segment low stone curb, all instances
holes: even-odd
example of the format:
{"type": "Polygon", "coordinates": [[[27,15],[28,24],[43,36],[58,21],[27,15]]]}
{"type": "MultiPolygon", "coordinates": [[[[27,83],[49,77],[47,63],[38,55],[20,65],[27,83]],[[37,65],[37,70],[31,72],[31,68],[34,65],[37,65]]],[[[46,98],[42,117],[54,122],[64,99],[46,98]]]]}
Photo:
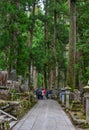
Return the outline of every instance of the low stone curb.
{"type": "Polygon", "coordinates": [[[86,124],[86,120],[82,119],[80,119],[76,116],[74,116],[74,114],[70,112],[69,113],[70,115],[74,123],[74,124],[79,125],[86,124]]]}
{"type": "Polygon", "coordinates": [[[77,127],[77,130],[89,130],[89,128],[81,128],[81,126],[83,126],[87,124],[86,121],[87,120],[81,119],[80,119],[72,113],[71,112],[70,110],[69,112],[68,112],[73,122],[77,127]]]}

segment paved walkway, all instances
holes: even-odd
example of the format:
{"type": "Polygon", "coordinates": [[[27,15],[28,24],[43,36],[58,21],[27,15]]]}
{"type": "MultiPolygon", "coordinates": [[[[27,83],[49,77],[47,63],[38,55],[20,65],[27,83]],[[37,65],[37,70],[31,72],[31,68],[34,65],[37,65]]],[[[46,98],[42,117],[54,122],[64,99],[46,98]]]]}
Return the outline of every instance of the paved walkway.
{"type": "Polygon", "coordinates": [[[68,117],[57,102],[53,100],[40,100],[27,114],[13,129],[14,130],[76,130],[76,129],[73,125],[68,117]]]}

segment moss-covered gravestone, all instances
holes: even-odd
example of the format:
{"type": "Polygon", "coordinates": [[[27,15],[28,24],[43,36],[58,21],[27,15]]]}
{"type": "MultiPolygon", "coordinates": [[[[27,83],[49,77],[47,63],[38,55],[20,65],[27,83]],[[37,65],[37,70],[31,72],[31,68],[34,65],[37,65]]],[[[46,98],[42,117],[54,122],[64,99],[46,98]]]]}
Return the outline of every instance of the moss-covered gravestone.
{"type": "Polygon", "coordinates": [[[89,125],[89,83],[88,81],[88,85],[84,87],[85,94],[86,100],[86,121],[89,125]]]}
{"type": "Polygon", "coordinates": [[[81,109],[81,104],[80,91],[77,89],[75,89],[73,93],[74,93],[74,98],[72,102],[71,109],[73,111],[80,111],[81,109]]]}
{"type": "Polygon", "coordinates": [[[65,86],[66,96],[66,108],[69,108],[69,101],[70,91],[71,89],[68,85],[66,88],[65,86]]]}

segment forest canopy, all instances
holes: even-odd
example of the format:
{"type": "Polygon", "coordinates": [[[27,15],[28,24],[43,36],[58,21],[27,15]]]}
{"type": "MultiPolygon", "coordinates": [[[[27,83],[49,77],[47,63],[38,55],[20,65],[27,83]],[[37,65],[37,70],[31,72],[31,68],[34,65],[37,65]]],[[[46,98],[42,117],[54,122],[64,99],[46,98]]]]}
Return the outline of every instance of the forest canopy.
{"type": "Polygon", "coordinates": [[[60,88],[69,85],[72,89],[76,88],[81,89],[88,82],[89,78],[89,22],[89,0],[84,1],[76,0],[53,0],[55,1],[47,0],[2,0],[0,3],[0,69],[4,70],[8,70],[9,74],[14,69],[16,70],[16,74],[24,77],[28,72],[29,76],[29,87],[34,87],[34,82],[37,77],[37,83],[35,87],[43,86],[46,88],[60,88]],[[34,77],[34,71],[35,73],[35,78],[34,77]]]}

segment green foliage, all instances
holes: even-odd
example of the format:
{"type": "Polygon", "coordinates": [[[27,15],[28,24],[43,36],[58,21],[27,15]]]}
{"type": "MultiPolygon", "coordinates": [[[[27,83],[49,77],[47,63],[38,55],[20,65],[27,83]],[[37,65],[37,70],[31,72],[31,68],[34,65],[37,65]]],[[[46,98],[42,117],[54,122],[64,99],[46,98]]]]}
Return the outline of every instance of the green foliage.
{"type": "Polygon", "coordinates": [[[38,87],[42,87],[43,81],[43,75],[39,73],[38,78],[38,87]]]}
{"type": "Polygon", "coordinates": [[[13,101],[14,99],[14,101],[18,100],[20,96],[18,95],[15,89],[12,89],[10,90],[11,94],[11,100],[13,101]]]}
{"type": "Polygon", "coordinates": [[[28,20],[27,15],[26,15],[24,10],[25,6],[25,1],[14,1],[16,2],[10,1],[9,3],[5,1],[2,1],[0,4],[3,8],[0,9],[1,13],[0,25],[1,30],[0,31],[0,50],[3,52],[0,55],[0,56],[4,55],[4,59],[3,57],[1,67],[3,70],[4,68],[8,69],[13,68],[17,70],[17,74],[24,74],[27,69],[27,67],[26,63],[28,59],[29,52],[28,51],[28,47],[26,46],[27,36],[22,34],[25,34],[28,28],[28,20]],[[2,63],[6,62],[5,63],[5,64],[2,63]],[[22,65],[23,63],[23,67],[22,65]],[[20,71],[21,70],[23,71],[20,71]]]}
{"type": "MultiPolygon", "coordinates": [[[[13,69],[11,68],[16,69],[18,75],[23,75],[23,77],[26,72],[29,72],[29,63],[32,63],[36,68],[39,74],[38,75],[38,86],[42,86],[43,79],[44,67],[47,74],[47,81],[48,79],[48,74],[56,65],[58,68],[58,74],[60,81],[64,77],[60,76],[62,71],[65,75],[66,78],[66,72],[68,65],[67,60],[68,62],[68,55],[65,55],[69,52],[66,49],[66,45],[68,44],[69,38],[69,13],[68,4],[66,0],[52,1],[50,1],[47,3],[44,2],[44,11],[41,10],[41,6],[40,8],[37,0],[36,3],[35,14],[33,14],[33,9],[34,1],[32,0],[28,0],[28,5],[30,9],[30,16],[28,17],[26,12],[25,10],[27,4],[25,0],[17,0],[13,1],[13,0],[8,1],[4,0],[0,2],[0,56],[0,68],[4,70],[6,69],[10,70],[13,69]],[[55,42],[56,48],[56,59],[55,61],[54,51],[53,53],[54,45],[54,10],[56,13],[56,44],[55,42]],[[32,42],[31,44],[31,33],[33,31],[32,38],[32,42]],[[47,32],[48,39],[45,38],[45,36],[47,32]],[[32,43],[32,47],[33,48],[30,47],[32,43]],[[47,30],[46,28],[47,25],[47,30]]],[[[89,8],[88,10],[89,2],[85,1],[81,2],[78,0],[76,3],[77,11],[76,16],[77,14],[77,44],[76,48],[78,55],[76,59],[77,59],[75,67],[76,74],[81,82],[86,83],[89,78],[89,8]]]]}
{"type": "Polygon", "coordinates": [[[89,14],[89,10],[88,8],[89,2],[85,1],[86,2],[77,2],[77,13],[78,11],[77,15],[77,19],[78,35],[78,39],[79,39],[77,44],[77,48],[79,55],[78,63],[79,69],[77,70],[81,72],[81,76],[80,74],[79,77],[80,81],[84,83],[85,85],[89,79],[89,68],[88,70],[89,62],[89,39],[88,35],[89,31],[89,16],[88,18],[89,14]]]}
{"type": "Polygon", "coordinates": [[[7,66],[6,61],[6,55],[5,57],[4,53],[0,53],[0,69],[1,69],[5,70],[7,66]]]}

